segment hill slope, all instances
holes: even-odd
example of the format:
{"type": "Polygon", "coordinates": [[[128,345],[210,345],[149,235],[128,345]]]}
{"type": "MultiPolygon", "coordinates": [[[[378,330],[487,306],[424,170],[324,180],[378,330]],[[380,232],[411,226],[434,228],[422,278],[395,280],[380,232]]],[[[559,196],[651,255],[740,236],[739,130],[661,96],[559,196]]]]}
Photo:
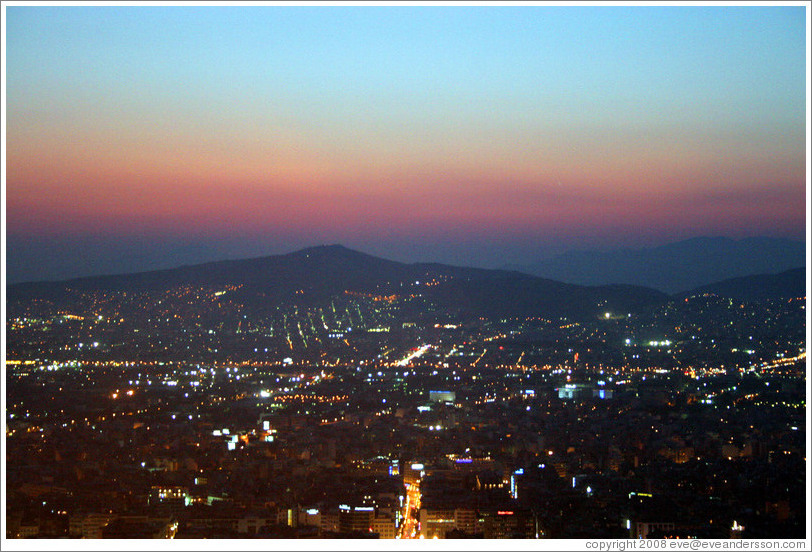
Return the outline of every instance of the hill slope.
{"type": "Polygon", "coordinates": [[[759,301],[767,299],[785,299],[797,297],[804,297],[807,292],[806,271],[803,267],[782,272],[778,274],[762,274],[730,279],[699,287],[682,295],[695,295],[708,293],[743,301],[759,301]]]}

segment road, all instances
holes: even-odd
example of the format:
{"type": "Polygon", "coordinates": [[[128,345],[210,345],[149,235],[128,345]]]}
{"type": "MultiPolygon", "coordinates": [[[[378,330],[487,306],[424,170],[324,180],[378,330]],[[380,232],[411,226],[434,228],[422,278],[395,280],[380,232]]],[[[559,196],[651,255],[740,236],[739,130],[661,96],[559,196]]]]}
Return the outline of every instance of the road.
{"type": "Polygon", "coordinates": [[[420,494],[419,483],[413,483],[408,486],[405,504],[404,503],[403,517],[404,521],[401,527],[399,537],[403,539],[414,539],[419,538],[418,529],[418,520],[412,517],[412,510],[419,512],[421,496],[420,494]]]}

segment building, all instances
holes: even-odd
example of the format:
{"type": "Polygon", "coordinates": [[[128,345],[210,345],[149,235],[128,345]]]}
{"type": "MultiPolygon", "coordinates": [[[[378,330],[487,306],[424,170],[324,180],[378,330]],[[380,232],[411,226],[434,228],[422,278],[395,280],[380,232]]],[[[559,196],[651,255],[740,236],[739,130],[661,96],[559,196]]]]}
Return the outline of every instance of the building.
{"type": "Polygon", "coordinates": [[[148,502],[150,506],[155,507],[162,512],[177,516],[181,514],[185,507],[191,503],[191,499],[187,487],[173,486],[152,486],[148,498],[148,502]]]}
{"type": "Polygon", "coordinates": [[[372,532],[373,528],[374,511],[374,507],[368,506],[358,506],[352,507],[345,505],[340,505],[338,512],[338,528],[340,533],[372,532]]]}
{"type": "Polygon", "coordinates": [[[421,538],[428,539],[436,538],[441,539],[446,538],[446,533],[456,529],[455,509],[451,508],[421,508],[419,512],[420,532],[421,538]]]}
{"type": "Polygon", "coordinates": [[[538,533],[536,519],[532,512],[525,510],[514,509],[512,510],[504,510],[486,511],[480,512],[482,530],[485,539],[517,539],[515,538],[528,539],[537,538],[538,533]]]}
{"type": "Polygon", "coordinates": [[[566,400],[580,400],[592,396],[592,386],[585,384],[567,384],[563,387],[558,388],[558,393],[559,399],[566,400]]]}
{"type": "Polygon", "coordinates": [[[394,516],[378,515],[373,520],[373,532],[378,534],[380,539],[395,539],[397,532],[397,524],[394,516]]]}
{"type": "Polygon", "coordinates": [[[71,516],[69,523],[69,533],[73,536],[80,536],[85,539],[97,539],[102,538],[102,530],[115,516],[108,513],[91,513],[84,515],[71,516]]]}
{"type": "Polygon", "coordinates": [[[454,403],[456,396],[455,392],[451,391],[439,390],[429,390],[429,398],[431,402],[449,402],[454,403]]]}

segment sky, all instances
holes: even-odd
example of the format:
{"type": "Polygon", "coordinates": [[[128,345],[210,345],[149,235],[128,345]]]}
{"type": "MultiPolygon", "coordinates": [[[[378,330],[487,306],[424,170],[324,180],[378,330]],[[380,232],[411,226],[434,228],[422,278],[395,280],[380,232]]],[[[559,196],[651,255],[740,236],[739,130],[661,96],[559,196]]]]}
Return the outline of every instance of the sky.
{"type": "Polygon", "coordinates": [[[806,12],[803,6],[416,6],[41,6],[5,4],[5,187],[6,275],[9,282],[156,269],[192,263],[284,253],[309,246],[336,243],[403,262],[430,261],[489,267],[528,262],[572,249],[646,247],[697,236],[770,236],[804,240],[809,189],[806,174],[806,12]]]}

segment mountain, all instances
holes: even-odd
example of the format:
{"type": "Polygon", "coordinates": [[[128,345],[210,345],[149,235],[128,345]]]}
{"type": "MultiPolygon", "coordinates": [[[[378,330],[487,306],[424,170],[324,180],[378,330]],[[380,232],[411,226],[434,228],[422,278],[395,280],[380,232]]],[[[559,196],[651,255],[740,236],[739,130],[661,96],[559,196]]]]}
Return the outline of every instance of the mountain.
{"type": "Polygon", "coordinates": [[[349,292],[384,295],[416,296],[435,309],[473,317],[580,316],[598,316],[607,311],[632,312],[667,301],[668,297],[659,291],[635,286],[583,286],[564,283],[516,272],[459,267],[429,263],[406,264],[375,257],[337,245],[310,248],[288,254],[251,259],[223,261],[142,273],[81,278],[57,282],[33,282],[8,286],[7,294],[10,313],[14,303],[21,304],[37,299],[60,305],[80,294],[111,292],[148,292],[190,286],[214,288],[228,286],[238,287],[230,296],[256,309],[266,311],[282,302],[304,306],[322,304],[332,297],[349,292]]]}
{"type": "Polygon", "coordinates": [[[607,252],[587,251],[565,253],[530,265],[512,265],[505,268],[524,272],[538,276],[581,285],[596,285],[619,283],[650,287],[672,294],[731,278],[779,272],[805,265],[805,242],[761,237],[737,240],[720,237],[699,237],[653,248],[616,250],[607,252]]]}
{"type": "Polygon", "coordinates": [[[696,295],[709,293],[742,301],[758,301],[768,299],[786,299],[806,296],[807,290],[806,270],[802,267],[775,274],[762,274],[729,279],[696,288],[682,295],[696,295]]]}

